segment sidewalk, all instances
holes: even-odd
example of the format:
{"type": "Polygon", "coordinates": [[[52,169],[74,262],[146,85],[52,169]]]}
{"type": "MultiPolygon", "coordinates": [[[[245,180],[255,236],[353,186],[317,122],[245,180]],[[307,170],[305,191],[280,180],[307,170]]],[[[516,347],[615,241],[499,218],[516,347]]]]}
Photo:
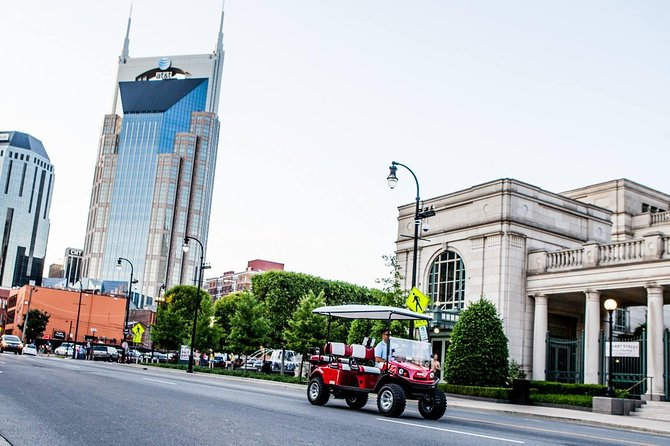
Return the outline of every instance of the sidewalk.
{"type": "Polygon", "coordinates": [[[660,434],[665,435],[670,435],[670,402],[650,402],[634,414],[626,416],[600,414],[585,410],[568,409],[540,406],[530,406],[469,399],[457,395],[447,394],[448,407],[454,407],[488,411],[524,414],[529,416],[576,421],[589,424],[596,424],[619,428],[660,434]],[[646,410],[650,412],[649,416],[644,415],[646,410]]]}

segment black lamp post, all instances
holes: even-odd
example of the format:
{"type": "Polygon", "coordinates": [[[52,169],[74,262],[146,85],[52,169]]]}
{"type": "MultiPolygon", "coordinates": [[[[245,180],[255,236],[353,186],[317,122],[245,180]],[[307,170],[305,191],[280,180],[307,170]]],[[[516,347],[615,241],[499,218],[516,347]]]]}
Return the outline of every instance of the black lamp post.
{"type": "Polygon", "coordinates": [[[132,294],[132,285],[138,281],[133,280],[134,269],[133,265],[131,261],[120,256],[117,260],[116,268],[120,270],[122,266],[121,262],[123,261],[127,262],[130,266],[131,270],[130,274],[130,278],[126,303],[125,313],[123,334],[123,338],[125,342],[125,340],[129,333],[128,327],[129,309],[129,305],[131,298],[132,294]]]}
{"type": "Polygon", "coordinates": [[[83,285],[81,277],[79,281],[80,285],[78,307],[76,323],[75,328],[75,334],[72,347],[73,351],[72,354],[72,358],[76,360],[76,345],[78,334],[78,330],[80,318],[80,313],[82,296],[83,292],[83,285]]]}
{"type": "Polygon", "coordinates": [[[202,285],[202,272],[205,268],[204,261],[204,248],[201,242],[197,238],[190,236],[185,236],[184,240],[183,249],[185,253],[189,251],[190,247],[188,244],[189,239],[197,242],[201,249],[200,258],[200,262],[196,295],[196,301],[194,307],[194,315],[191,339],[191,346],[187,371],[187,373],[193,373],[194,357],[195,344],[197,321],[198,310],[200,303],[200,289],[202,285]]]}
{"type": "Polygon", "coordinates": [[[612,347],[613,343],[613,339],[612,335],[613,331],[613,313],[617,307],[617,302],[613,299],[607,299],[604,303],[604,308],[608,311],[609,315],[609,349],[608,372],[608,385],[606,393],[606,396],[611,398],[615,397],[615,390],[613,386],[613,351],[612,347]]]}
{"type": "MultiPolygon", "coordinates": [[[[431,208],[423,211],[420,210],[420,191],[418,179],[412,170],[407,166],[401,163],[393,161],[389,167],[390,172],[387,178],[388,184],[391,189],[395,188],[398,182],[398,179],[396,175],[397,170],[397,166],[401,166],[408,170],[412,175],[416,184],[416,200],[414,224],[413,247],[412,277],[411,282],[411,286],[413,289],[416,285],[417,267],[417,257],[419,234],[419,227],[423,218],[426,218],[435,215],[435,211],[431,208]]],[[[410,319],[410,336],[414,339],[414,321],[410,319]]]]}

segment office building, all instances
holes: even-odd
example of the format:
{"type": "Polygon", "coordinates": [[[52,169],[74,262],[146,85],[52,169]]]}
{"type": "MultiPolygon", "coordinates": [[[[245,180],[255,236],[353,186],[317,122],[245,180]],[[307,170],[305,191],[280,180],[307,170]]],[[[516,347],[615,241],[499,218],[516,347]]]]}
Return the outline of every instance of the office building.
{"type": "Polygon", "coordinates": [[[182,283],[190,283],[199,266],[201,253],[199,247],[183,252],[182,247],[185,236],[196,237],[206,248],[207,244],[220,123],[217,115],[223,64],[223,12],[215,51],[209,54],[134,58],[129,56],[130,19],[119,63],[112,112],[104,118],[92,189],[83,254],[82,276],[98,280],[117,280],[129,283],[131,274],[136,283],[132,288],[133,299],[140,308],[151,303],[163,286],[169,287],[182,283]],[[127,259],[118,270],[116,262],[119,258],[127,259]]]}
{"type": "Polygon", "coordinates": [[[225,272],[220,276],[206,279],[206,284],[208,291],[214,300],[218,299],[234,292],[239,291],[251,290],[251,280],[254,275],[260,274],[266,271],[284,271],[284,264],[276,262],[257,259],[248,261],[247,267],[245,271],[239,272],[229,271],[225,272]]]}
{"type": "Polygon", "coordinates": [[[54,182],[54,168],[42,143],[31,135],[15,131],[0,132],[0,287],[13,287],[22,286],[32,281],[36,284],[41,285],[50,225],[49,213],[54,182]]]}
{"type": "MultiPolygon", "coordinates": [[[[431,298],[432,322],[428,331],[435,351],[444,359],[450,331],[462,310],[471,302],[484,298],[495,305],[503,322],[511,355],[533,379],[598,384],[604,384],[609,373],[606,357],[609,313],[604,307],[605,300],[614,299],[619,307],[612,311],[614,356],[612,375],[617,386],[652,399],[669,398],[670,379],[663,369],[670,359],[670,337],[664,325],[664,306],[670,303],[670,195],[626,179],[614,180],[560,193],[553,193],[513,179],[501,179],[423,201],[423,206],[434,207],[435,212],[417,250],[417,287],[431,298]],[[647,324],[631,326],[633,320],[647,324]]],[[[412,274],[413,240],[402,236],[415,222],[415,203],[400,206],[396,257],[407,288],[412,274]]]]}

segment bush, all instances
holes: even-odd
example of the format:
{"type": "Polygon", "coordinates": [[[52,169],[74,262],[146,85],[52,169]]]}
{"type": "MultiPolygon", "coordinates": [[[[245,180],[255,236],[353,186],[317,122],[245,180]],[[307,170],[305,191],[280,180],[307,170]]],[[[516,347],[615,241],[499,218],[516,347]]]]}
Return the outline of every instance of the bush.
{"type": "Polygon", "coordinates": [[[438,386],[443,392],[448,393],[486,398],[490,398],[500,400],[510,400],[511,396],[511,389],[499,387],[483,387],[459,385],[443,383],[438,384],[438,386]]]}

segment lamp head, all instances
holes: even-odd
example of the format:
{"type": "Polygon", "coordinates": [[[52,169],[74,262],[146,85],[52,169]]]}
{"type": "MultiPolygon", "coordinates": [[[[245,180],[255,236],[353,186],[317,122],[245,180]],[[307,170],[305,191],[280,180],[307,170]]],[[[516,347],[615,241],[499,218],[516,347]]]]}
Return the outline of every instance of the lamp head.
{"type": "Polygon", "coordinates": [[[604,306],[606,310],[611,312],[612,311],[616,310],[618,305],[615,299],[608,299],[604,302],[604,306]]]}
{"type": "Polygon", "coordinates": [[[117,259],[116,268],[117,270],[121,270],[122,266],[121,263],[121,259],[119,259],[121,258],[117,259]]]}
{"type": "Polygon", "coordinates": [[[183,244],[182,249],[183,247],[183,252],[186,253],[189,251],[190,247],[188,243],[188,238],[185,238],[183,244]]]}
{"type": "Polygon", "coordinates": [[[388,178],[387,176],[387,181],[390,188],[393,189],[395,188],[398,182],[397,175],[396,177],[397,168],[394,163],[389,166],[389,168],[390,172],[388,178]]]}

